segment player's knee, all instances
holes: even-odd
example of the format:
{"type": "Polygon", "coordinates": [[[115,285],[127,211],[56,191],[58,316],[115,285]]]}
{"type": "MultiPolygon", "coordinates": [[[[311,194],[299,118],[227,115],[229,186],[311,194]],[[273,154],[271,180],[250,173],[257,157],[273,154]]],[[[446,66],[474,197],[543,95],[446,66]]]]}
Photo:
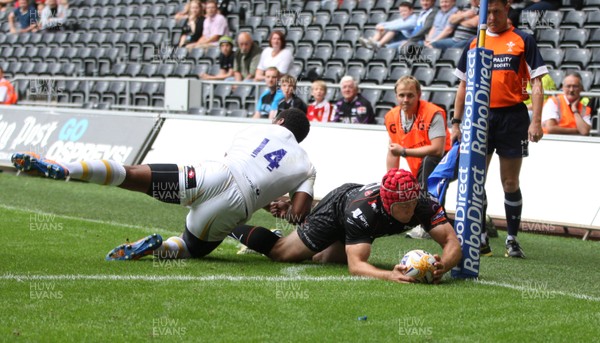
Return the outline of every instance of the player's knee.
{"type": "Polygon", "coordinates": [[[517,179],[506,179],[502,181],[502,184],[504,192],[508,193],[512,193],[518,190],[519,188],[519,180],[517,179]]]}
{"type": "Polygon", "coordinates": [[[271,250],[268,257],[274,261],[281,262],[300,262],[306,259],[302,251],[293,246],[290,242],[289,236],[278,240],[271,250]]]}

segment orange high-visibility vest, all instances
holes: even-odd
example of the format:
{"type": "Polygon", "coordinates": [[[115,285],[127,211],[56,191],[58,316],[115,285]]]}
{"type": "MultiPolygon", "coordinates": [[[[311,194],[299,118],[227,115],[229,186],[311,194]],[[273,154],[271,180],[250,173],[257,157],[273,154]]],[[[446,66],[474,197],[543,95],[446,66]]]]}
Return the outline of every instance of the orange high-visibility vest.
{"type": "MultiPolygon", "coordinates": [[[[400,106],[396,106],[387,113],[385,117],[385,124],[391,141],[400,145],[407,149],[416,148],[423,146],[431,145],[428,132],[435,113],[439,112],[443,115],[444,126],[446,130],[446,135],[444,151],[449,151],[451,147],[451,141],[447,129],[447,123],[446,114],[444,110],[438,106],[420,99],[415,120],[409,132],[405,133],[402,127],[400,114],[401,110],[400,106]]],[[[406,159],[413,174],[416,178],[423,159],[424,158],[407,156],[406,159]]]]}
{"type": "Polygon", "coordinates": [[[7,80],[3,78],[1,79],[0,80],[0,89],[2,88],[6,88],[6,96],[3,102],[0,102],[0,104],[8,105],[17,103],[17,94],[14,89],[14,88],[11,83],[7,80]]]}
{"type": "MultiPolygon", "coordinates": [[[[559,113],[559,119],[558,126],[565,128],[576,128],[576,122],[574,114],[570,106],[564,98],[564,94],[560,94],[556,96],[552,96],[549,100],[553,101],[556,105],[558,109],[559,113]]],[[[588,106],[584,106],[579,100],[578,106],[578,110],[581,115],[586,116],[591,114],[591,108],[588,106]]],[[[547,133],[547,129],[543,128],[544,133],[547,133]]]]}

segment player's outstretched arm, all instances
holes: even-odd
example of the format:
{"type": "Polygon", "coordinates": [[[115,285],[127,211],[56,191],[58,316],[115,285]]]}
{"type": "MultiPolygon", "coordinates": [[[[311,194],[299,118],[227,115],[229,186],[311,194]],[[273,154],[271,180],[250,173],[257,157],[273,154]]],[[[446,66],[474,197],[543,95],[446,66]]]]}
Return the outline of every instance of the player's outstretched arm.
{"type": "Polygon", "coordinates": [[[357,244],[346,245],[346,251],[348,262],[348,266],[349,272],[353,275],[370,277],[402,283],[413,283],[417,281],[414,278],[406,276],[403,273],[404,266],[396,265],[391,271],[380,269],[368,263],[368,259],[371,251],[371,244],[367,243],[359,243],[357,244]]]}
{"type": "Polygon", "coordinates": [[[439,283],[443,275],[457,265],[462,256],[462,253],[458,239],[452,227],[448,222],[435,227],[429,232],[431,236],[443,249],[442,257],[435,255],[437,262],[433,265],[437,268],[434,274],[434,279],[433,283],[439,283]]]}

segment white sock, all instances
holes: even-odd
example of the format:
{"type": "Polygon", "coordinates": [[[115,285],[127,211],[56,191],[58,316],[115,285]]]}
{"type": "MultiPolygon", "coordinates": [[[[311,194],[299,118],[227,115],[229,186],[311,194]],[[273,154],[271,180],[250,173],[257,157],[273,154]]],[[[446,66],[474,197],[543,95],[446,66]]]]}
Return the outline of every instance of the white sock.
{"type": "Polygon", "coordinates": [[[160,248],[154,251],[154,256],[164,259],[181,259],[190,258],[191,256],[189,252],[185,243],[181,237],[177,237],[173,236],[164,241],[160,248]]]}
{"type": "Polygon", "coordinates": [[[512,236],[513,235],[508,235],[506,239],[506,242],[511,241],[509,240],[513,240],[516,241],[516,237],[512,236]]]}
{"type": "Polygon", "coordinates": [[[488,233],[484,232],[482,233],[481,234],[481,242],[484,243],[486,242],[487,234],[488,233]]]}
{"type": "Polygon", "coordinates": [[[83,180],[98,184],[117,186],[123,183],[125,179],[126,173],[125,169],[123,165],[113,160],[91,160],[89,161],[81,161],[70,163],[66,163],[65,165],[69,172],[69,176],[76,179],[83,180]]]}

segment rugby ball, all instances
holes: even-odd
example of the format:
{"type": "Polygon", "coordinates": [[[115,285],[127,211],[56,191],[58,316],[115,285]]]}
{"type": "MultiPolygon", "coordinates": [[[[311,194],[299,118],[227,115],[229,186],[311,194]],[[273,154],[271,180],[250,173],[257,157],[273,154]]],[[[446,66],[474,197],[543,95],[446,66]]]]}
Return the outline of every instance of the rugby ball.
{"type": "Polygon", "coordinates": [[[433,255],[425,251],[421,250],[411,250],[402,257],[400,264],[407,267],[404,273],[406,275],[414,278],[420,282],[425,283],[431,283],[433,280],[433,273],[435,269],[434,264],[436,260],[433,255]]]}

